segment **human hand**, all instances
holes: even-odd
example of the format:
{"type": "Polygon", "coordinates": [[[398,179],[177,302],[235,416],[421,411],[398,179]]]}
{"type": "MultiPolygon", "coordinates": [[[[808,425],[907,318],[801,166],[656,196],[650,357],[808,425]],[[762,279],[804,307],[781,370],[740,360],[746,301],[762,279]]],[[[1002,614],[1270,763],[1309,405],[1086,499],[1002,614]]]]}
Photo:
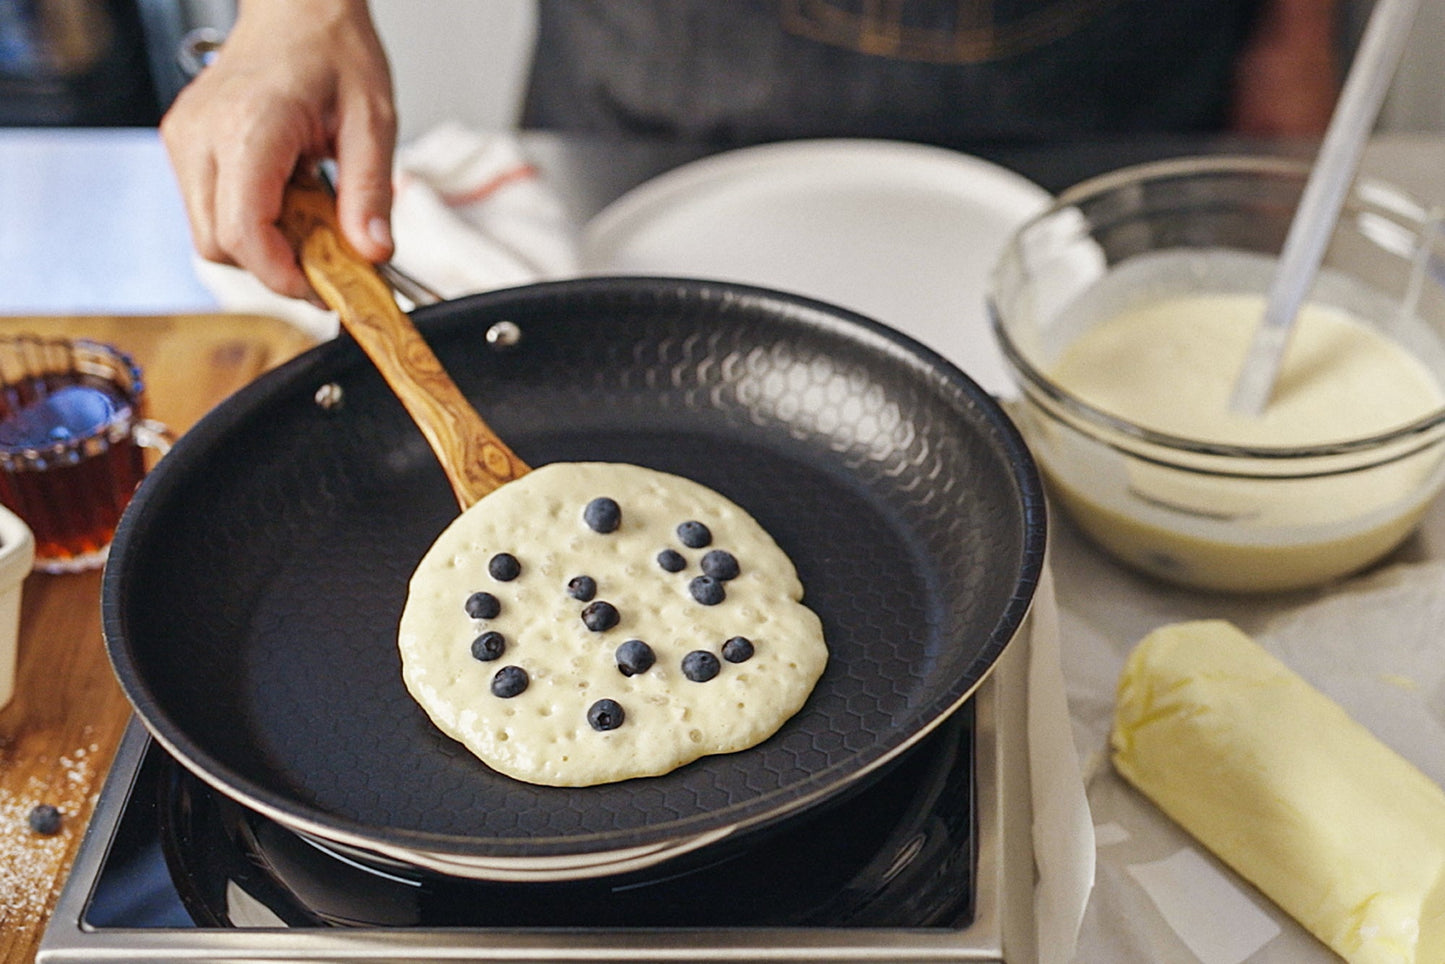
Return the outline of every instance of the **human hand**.
{"type": "Polygon", "coordinates": [[[1235,88],[1230,126],[1233,132],[1256,137],[1313,138],[1321,136],[1329,124],[1339,92],[1339,70],[1336,57],[1335,0],[1271,0],[1263,7],[1255,34],[1241,52],[1235,66],[1235,88]]]}
{"type": "Polygon", "coordinates": [[[388,64],[363,0],[245,0],[236,23],[212,64],[181,92],[159,126],[186,206],[196,250],[206,259],[243,267],[276,292],[293,297],[313,297],[287,241],[276,226],[285,187],[299,163],[335,157],[338,216],[347,239],[367,260],[380,261],[390,257],[391,162],[396,140],[396,121],[388,64]]]}

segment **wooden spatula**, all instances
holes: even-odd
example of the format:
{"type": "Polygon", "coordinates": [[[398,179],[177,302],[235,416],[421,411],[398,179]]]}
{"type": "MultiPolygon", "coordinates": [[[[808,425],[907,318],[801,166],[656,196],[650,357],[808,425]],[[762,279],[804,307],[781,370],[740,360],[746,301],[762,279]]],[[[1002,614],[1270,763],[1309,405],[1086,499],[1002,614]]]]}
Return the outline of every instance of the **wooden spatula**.
{"type": "Polygon", "coordinates": [[[442,467],[463,511],[503,484],[525,474],[530,468],[499,438],[466,399],[396,301],[375,268],[351,247],[341,232],[332,195],[318,177],[299,173],[287,188],[278,225],[296,250],[303,271],[322,300],[339,313],[340,321],[373,362],[425,436],[442,467]]]}

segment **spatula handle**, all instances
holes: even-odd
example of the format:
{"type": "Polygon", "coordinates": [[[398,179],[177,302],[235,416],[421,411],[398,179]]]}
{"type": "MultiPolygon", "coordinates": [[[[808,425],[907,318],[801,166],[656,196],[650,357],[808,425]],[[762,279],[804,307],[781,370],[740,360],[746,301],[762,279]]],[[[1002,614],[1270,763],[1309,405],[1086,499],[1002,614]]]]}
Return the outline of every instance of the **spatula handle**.
{"type": "Polygon", "coordinates": [[[527,472],[529,467],[497,436],[466,399],[404,312],[372,265],[351,248],[339,228],[334,200],[319,179],[299,173],[287,188],[278,225],[297,251],[302,269],[319,296],[338,313],[342,324],[372,361],[425,436],[449,480],[461,507],[466,509],[491,491],[527,472]]]}
{"type": "Polygon", "coordinates": [[[1230,398],[1230,411],[1252,416],[1261,415],[1271,397],[1297,316],[1316,279],[1368,140],[1410,35],[1421,0],[1378,0],[1374,6],[1285,240],[1263,313],[1230,398]]]}

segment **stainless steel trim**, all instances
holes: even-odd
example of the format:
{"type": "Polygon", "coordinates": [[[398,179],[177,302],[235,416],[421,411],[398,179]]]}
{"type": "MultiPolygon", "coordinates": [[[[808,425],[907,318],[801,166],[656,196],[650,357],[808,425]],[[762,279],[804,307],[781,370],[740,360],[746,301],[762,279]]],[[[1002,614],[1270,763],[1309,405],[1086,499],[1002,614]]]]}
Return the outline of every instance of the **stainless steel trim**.
{"type": "Polygon", "coordinates": [[[478,961],[589,964],[596,962],[815,962],[826,961],[1002,964],[1005,866],[1000,769],[1005,762],[997,686],[1023,685],[1022,673],[993,673],[975,693],[976,734],[975,775],[979,847],[974,922],[966,928],[796,928],[565,930],[542,929],[406,930],[367,929],[325,930],[252,929],[225,931],[170,929],[88,929],[81,919],[147,745],[149,734],[136,719],[129,725],[74,866],[38,950],[36,964],[104,964],[108,962],[213,961],[368,962],[390,960],[478,961]]]}
{"type": "Polygon", "coordinates": [[[445,300],[442,295],[418,279],[404,271],[393,262],[384,262],[377,265],[377,271],[386,282],[399,294],[408,300],[414,308],[437,303],[445,300]]]}

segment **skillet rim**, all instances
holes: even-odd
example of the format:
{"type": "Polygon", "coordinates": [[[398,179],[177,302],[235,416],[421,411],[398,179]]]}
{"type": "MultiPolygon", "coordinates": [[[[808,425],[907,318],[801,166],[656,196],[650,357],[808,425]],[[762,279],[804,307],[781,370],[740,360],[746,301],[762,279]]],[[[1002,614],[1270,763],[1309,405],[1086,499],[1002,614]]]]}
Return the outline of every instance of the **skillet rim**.
{"type": "MultiPolygon", "coordinates": [[[[329,840],[402,856],[487,857],[506,865],[519,854],[518,866],[540,856],[599,858],[643,848],[662,847],[661,859],[706,836],[706,843],[797,815],[856,786],[913,747],[968,700],[1024,625],[1042,573],[1047,536],[1045,495],[1034,459],[1003,406],[946,358],[904,333],[851,310],[800,295],[732,282],[671,277],[609,276],[542,282],[477,294],[416,310],[414,317],[425,336],[444,337],[455,328],[477,323],[464,317],[484,310],[557,300],[594,304],[610,298],[670,298],[678,305],[710,298],[764,302],[770,312],[809,313],[809,323],[822,322],[832,331],[851,330],[948,385],[981,410],[1020,496],[1021,545],[1012,591],[986,641],[948,687],[910,713],[911,727],[885,750],[842,769],[848,772],[813,791],[773,791],[771,807],[752,807],[730,824],[698,823],[705,814],[626,830],[519,840],[377,826],[301,802],[240,774],[219,760],[175,720],[132,659],[126,633],[124,608],[132,566],[108,565],[102,581],[102,629],[113,668],[145,729],[183,764],[217,790],[293,828],[329,840]],[[682,824],[681,830],[658,836],[657,829],[682,824]],[[595,847],[600,838],[614,843],[595,847]]],[[[265,374],[218,405],[176,443],[181,452],[223,439],[252,409],[313,371],[334,371],[347,365],[370,364],[347,336],[318,345],[265,374]]],[[[152,494],[168,477],[158,471],[144,481],[117,529],[112,558],[123,563],[153,511],[152,494]]]]}

